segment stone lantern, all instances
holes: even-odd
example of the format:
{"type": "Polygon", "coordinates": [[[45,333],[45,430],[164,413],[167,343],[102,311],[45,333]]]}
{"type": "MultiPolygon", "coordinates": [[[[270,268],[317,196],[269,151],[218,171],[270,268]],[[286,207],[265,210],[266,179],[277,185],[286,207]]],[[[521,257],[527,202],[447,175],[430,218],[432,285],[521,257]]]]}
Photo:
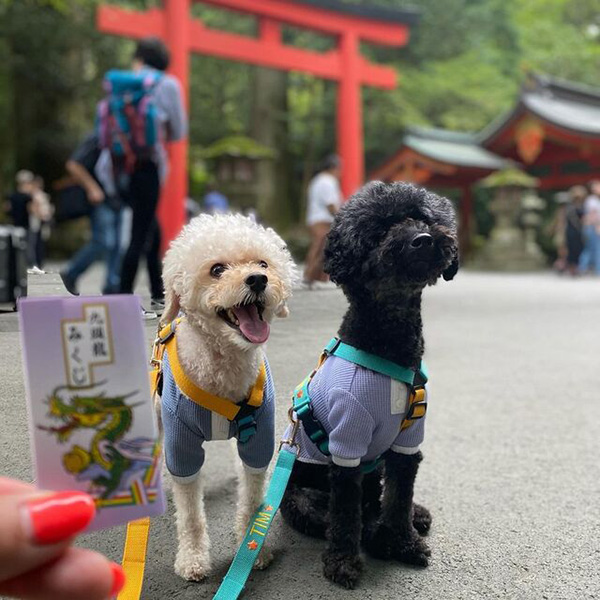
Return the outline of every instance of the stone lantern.
{"type": "Polygon", "coordinates": [[[546,266],[545,258],[535,239],[537,229],[541,222],[540,212],[545,202],[534,193],[539,181],[516,168],[511,168],[492,174],[483,180],[481,185],[493,189],[493,198],[488,207],[495,218],[495,223],[488,240],[473,262],[473,266],[483,269],[501,271],[528,271],[541,269],[546,266]]]}
{"type": "Polygon", "coordinates": [[[259,166],[261,162],[272,160],[276,154],[274,150],[248,137],[238,135],[221,138],[200,152],[200,156],[210,164],[216,180],[218,189],[229,198],[232,208],[242,210],[252,208],[260,208],[260,203],[262,184],[259,175],[259,166]]]}

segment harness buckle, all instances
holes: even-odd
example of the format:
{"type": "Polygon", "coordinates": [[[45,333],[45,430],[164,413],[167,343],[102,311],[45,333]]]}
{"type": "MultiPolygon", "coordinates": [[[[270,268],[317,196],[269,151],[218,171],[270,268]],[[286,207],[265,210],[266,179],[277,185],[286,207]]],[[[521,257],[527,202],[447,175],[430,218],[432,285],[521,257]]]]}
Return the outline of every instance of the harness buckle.
{"type": "Polygon", "coordinates": [[[253,414],[251,414],[238,420],[237,419],[238,433],[238,439],[242,444],[247,442],[256,432],[257,429],[256,425],[256,421],[253,414]]]}
{"type": "Polygon", "coordinates": [[[161,340],[158,336],[154,341],[153,345],[152,354],[150,362],[151,367],[157,368],[158,370],[162,370],[162,354],[160,350],[161,340]]]}
{"type": "Polygon", "coordinates": [[[411,421],[423,418],[425,416],[427,409],[427,401],[421,400],[422,401],[413,402],[410,406],[405,417],[404,416],[404,421],[411,421]]]}
{"type": "Polygon", "coordinates": [[[328,344],[323,351],[323,353],[327,355],[327,356],[336,354],[335,353],[335,352],[340,345],[342,343],[340,338],[336,337],[328,344]],[[331,343],[334,342],[333,344],[331,343]]]}

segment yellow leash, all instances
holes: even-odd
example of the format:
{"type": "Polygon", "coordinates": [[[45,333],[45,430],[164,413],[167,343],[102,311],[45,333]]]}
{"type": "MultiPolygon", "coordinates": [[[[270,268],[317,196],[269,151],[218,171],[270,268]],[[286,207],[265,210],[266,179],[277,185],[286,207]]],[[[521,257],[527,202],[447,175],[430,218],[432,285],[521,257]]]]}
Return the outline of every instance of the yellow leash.
{"type": "Polygon", "coordinates": [[[128,523],[122,565],[126,578],[125,586],[118,596],[118,600],[139,600],[143,584],[147,546],[149,535],[150,523],[150,519],[148,517],[128,523]]]}
{"type": "MultiPolygon", "coordinates": [[[[151,363],[152,369],[149,374],[151,395],[153,399],[159,386],[162,375],[162,362],[165,349],[170,348],[169,361],[175,382],[179,388],[188,398],[201,406],[226,418],[231,421],[235,419],[243,405],[237,405],[226,399],[211,394],[196,386],[184,373],[179,360],[177,352],[175,329],[181,318],[161,329],[154,344],[151,363]]],[[[122,562],[122,567],[126,577],[126,584],[117,597],[118,600],[139,600],[142,589],[150,526],[150,519],[148,517],[128,523],[122,562]]],[[[254,407],[260,407],[263,401],[266,372],[265,364],[262,362],[257,379],[249,395],[247,404],[254,407]]]]}

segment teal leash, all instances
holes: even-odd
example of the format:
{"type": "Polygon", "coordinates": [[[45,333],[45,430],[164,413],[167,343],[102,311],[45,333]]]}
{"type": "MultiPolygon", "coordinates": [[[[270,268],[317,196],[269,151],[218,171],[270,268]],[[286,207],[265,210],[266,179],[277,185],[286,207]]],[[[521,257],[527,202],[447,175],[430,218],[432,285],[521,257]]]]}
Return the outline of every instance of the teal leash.
{"type": "Polygon", "coordinates": [[[253,516],[244,538],[225,577],[212,600],[236,600],[242,592],[255,562],[267,536],[275,515],[279,508],[289,480],[296,457],[295,453],[280,449],[278,459],[270,483],[263,502],[253,516]]]}

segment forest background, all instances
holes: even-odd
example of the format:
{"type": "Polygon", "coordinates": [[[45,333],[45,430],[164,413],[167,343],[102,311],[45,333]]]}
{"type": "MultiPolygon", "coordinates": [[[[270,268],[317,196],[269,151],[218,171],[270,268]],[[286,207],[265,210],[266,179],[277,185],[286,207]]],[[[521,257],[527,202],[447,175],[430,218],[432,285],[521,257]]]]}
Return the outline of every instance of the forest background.
{"type": "MultiPolygon", "coordinates": [[[[410,43],[405,49],[364,47],[364,53],[377,61],[394,66],[399,74],[399,86],[392,92],[363,87],[366,165],[369,170],[397,150],[407,126],[419,125],[477,132],[509,109],[527,72],[531,71],[600,87],[600,9],[597,0],[379,0],[362,4],[418,9],[421,21],[413,30],[410,43]]],[[[133,43],[95,31],[95,11],[100,0],[0,0],[0,195],[10,192],[16,169],[29,168],[51,182],[62,176],[64,162],[84,134],[92,128],[96,102],[101,98],[101,79],[107,68],[128,66],[133,43]]],[[[197,159],[203,149],[222,137],[243,134],[275,149],[276,157],[261,177],[270,178],[277,200],[262,218],[285,229],[302,220],[305,187],[320,159],[335,148],[335,84],[306,75],[279,72],[197,55],[192,59],[190,122],[190,165],[191,195],[199,200],[212,166],[197,159]]],[[[197,3],[192,11],[210,26],[246,34],[256,31],[254,19],[197,3]]],[[[306,48],[325,50],[335,42],[330,38],[289,27],[284,29],[284,41],[306,48]]],[[[153,0],[112,2],[135,8],[147,8],[160,3],[153,0]]]]}

